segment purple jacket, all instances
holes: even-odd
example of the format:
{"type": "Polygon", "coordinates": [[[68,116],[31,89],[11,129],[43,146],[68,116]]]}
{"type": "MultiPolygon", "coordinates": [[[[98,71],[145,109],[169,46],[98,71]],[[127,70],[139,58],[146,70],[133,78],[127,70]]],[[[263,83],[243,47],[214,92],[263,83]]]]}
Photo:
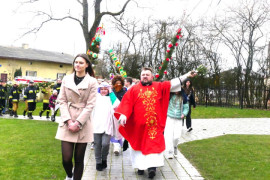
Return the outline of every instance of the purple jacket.
{"type": "Polygon", "coordinates": [[[51,108],[55,108],[55,106],[54,102],[56,102],[57,96],[52,95],[49,99],[49,107],[51,108]]]}

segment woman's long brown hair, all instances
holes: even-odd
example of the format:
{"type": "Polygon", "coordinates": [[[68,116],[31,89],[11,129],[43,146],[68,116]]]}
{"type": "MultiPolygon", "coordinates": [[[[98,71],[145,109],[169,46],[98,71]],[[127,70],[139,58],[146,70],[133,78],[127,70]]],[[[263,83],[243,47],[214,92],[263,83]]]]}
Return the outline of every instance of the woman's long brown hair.
{"type": "Polygon", "coordinates": [[[85,60],[88,65],[88,68],[87,66],[86,71],[90,76],[95,77],[95,75],[94,71],[92,67],[92,64],[89,59],[87,54],[79,54],[74,58],[73,65],[73,71],[71,72],[75,72],[74,65],[74,63],[77,57],[82,57],[84,60],[85,58],[85,60]]]}

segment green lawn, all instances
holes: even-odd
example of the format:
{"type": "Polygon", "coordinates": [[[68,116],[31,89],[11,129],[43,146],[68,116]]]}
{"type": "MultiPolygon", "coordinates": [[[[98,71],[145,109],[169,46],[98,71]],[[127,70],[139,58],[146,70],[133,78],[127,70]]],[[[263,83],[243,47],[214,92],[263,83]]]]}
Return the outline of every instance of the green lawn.
{"type": "MultiPolygon", "coordinates": [[[[43,103],[41,102],[37,102],[36,105],[36,109],[33,113],[33,115],[39,115],[39,113],[43,108],[43,103]]],[[[18,115],[22,115],[25,108],[25,103],[24,101],[20,101],[19,104],[18,110],[17,111],[18,115]]],[[[42,112],[44,113],[41,115],[46,116],[46,112],[42,112]]],[[[58,111],[57,116],[61,115],[60,114],[59,112],[61,111],[58,111]]]]}
{"type": "Polygon", "coordinates": [[[266,180],[270,179],[270,136],[250,135],[227,135],[219,137],[203,140],[194,141],[182,144],[179,147],[179,149],[185,156],[199,171],[204,178],[210,180],[266,180]]]}
{"type": "MultiPolygon", "coordinates": [[[[208,106],[209,107],[202,106],[197,106],[196,109],[192,108],[192,118],[196,119],[213,118],[259,118],[266,117],[270,118],[270,110],[249,109],[231,108],[220,107],[216,107],[208,106]]],[[[36,106],[36,110],[34,111],[33,115],[39,115],[39,113],[43,108],[43,104],[42,102],[38,102],[36,106]]],[[[25,103],[21,101],[19,104],[18,113],[21,116],[25,108],[25,103]]],[[[57,116],[61,115],[58,111],[57,116]]],[[[43,117],[47,114],[43,113],[43,117]]]]}
{"type": "MultiPolygon", "coordinates": [[[[38,102],[37,104],[36,102],[36,109],[33,113],[33,115],[39,115],[39,113],[43,108],[43,103],[42,102],[38,102]]],[[[17,111],[18,115],[22,115],[25,108],[25,102],[22,102],[22,100],[19,104],[18,110],[17,111]]],[[[43,113],[43,116],[47,115],[45,114],[47,113],[43,113]]]]}
{"type": "Polygon", "coordinates": [[[27,180],[34,179],[32,180],[43,179],[64,179],[65,175],[61,162],[61,147],[60,142],[54,138],[56,133],[57,127],[56,123],[41,121],[18,120],[12,119],[0,119],[0,137],[1,141],[0,146],[0,179],[23,179],[27,180]]]}
{"type": "Polygon", "coordinates": [[[270,118],[270,110],[249,109],[232,108],[218,107],[207,106],[209,107],[202,106],[199,106],[194,109],[192,107],[192,112],[191,117],[195,119],[220,118],[270,118]]]}

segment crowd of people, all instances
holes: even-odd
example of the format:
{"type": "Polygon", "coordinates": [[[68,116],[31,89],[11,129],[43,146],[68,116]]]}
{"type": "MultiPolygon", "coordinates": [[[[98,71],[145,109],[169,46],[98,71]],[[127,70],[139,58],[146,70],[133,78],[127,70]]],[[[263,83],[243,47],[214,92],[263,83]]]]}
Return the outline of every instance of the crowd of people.
{"type": "MultiPolygon", "coordinates": [[[[84,165],[84,156],[87,144],[92,142],[95,151],[96,171],[102,171],[107,168],[107,161],[110,145],[112,142],[114,155],[120,155],[122,150],[130,149],[130,158],[133,168],[138,169],[138,175],[143,175],[148,169],[148,176],[151,180],[156,174],[156,168],[164,165],[164,153],[166,158],[170,159],[177,155],[177,149],[178,141],[183,124],[183,119],[191,114],[190,105],[197,106],[193,104],[194,96],[190,78],[197,74],[193,71],[189,72],[184,75],[168,81],[158,82],[153,81],[154,77],[151,68],[143,68],[140,75],[140,81],[133,82],[131,78],[124,78],[120,76],[116,76],[110,81],[98,81],[95,77],[91,62],[86,54],[80,54],[75,57],[73,64],[73,73],[64,77],[57,101],[60,105],[61,118],[55,138],[61,140],[63,166],[67,175],[65,180],[81,179],[84,165]]],[[[189,131],[191,131],[191,117],[187,125],[189,131]]]]}
{"type": "Polygon", "coordinates": [[[50,117],[50,111],[51,113],[51,121],[55,121],[55,117],[57,113],[59,108],[60,107],[56,105],[57,103],[57,97],[59,93],[61,85],[62,80],[58,79],[55,85],[51,88],[48,84],[40,87],[36,85],[35,84],[33,80],[29,80],[27,87],[23,88],[19,88],[19,84],[16,80],[12,85],[12,87],[8,91],[7,84],[0,80],[0,116],[3,116],[3,113],[7,113],[6,108],[7,105],[8,107],[8,112],[10,116],[17,118],[18,116],[18,108],[22,93],[23,93],[23,100],[25,103],[25,107],[23,112],[22,113],[25,118],[26,114],[29,119],[33,119],[33,113],[36,109],[37,97],[38,93],[41,91],[43,95],[43,107],[41,111],[39,112],[39,116],[42,117],[43,112],[46,112],[46,118],[49,119],[50,117]]]}
{"type": "MultiPolygon", "coordinates": [[[[57,83],[58,86],[54,88],[52,95],[50,89],[42,88],[41,92],[44,93],[43,108],[39,115],[46,111],[47,118],[49,117],[48,113],[51,109],[52,115],[52,120],[55,121],[56,107],[59,105],[61,116],[55,138],[61,141],[62,161],[63,166],[66,173],[66,180],[78,180],[82,177],[84,166],[84,157],[86,149],[88,143],[92,143],[95,154],[96,166],[96,171],[102,171],[107,168],[107,159],[109,152],[110,144],[112,144],[114,154],[118,156],[128,148],[130,152],[130,158],[133,168],[137,168],[137,175],[143,175],[147,169],[150,180],[156,176],[156,168],[164,166],[164,157],[170,159],[174,158],[177,154],[177,148],[183,127],[185,117],[188,132],[192,131],[191,120],[191,106],[196,107],[194,92],[190,78],[194,77],[196,73],[191,71],[184,75],[173,79],[169,81],[158,82],[154,80],[153,72],[151,68],[143,68],[140,75],[140,80],[137,81],[132,78],[124,78],[119,75],[114,76],[112,80],[107,80],[99,81],[95,78],[95,74],[90,61],[86,54],[78,54],[73,61],[73,70],[72,74],[65,76],[61,82],[57,83]]],[[[30,119],[36,106],[34,97],[38,91],[29,81],[29,85],[25,91],[24,97],[28,105],[27,111],[30,119]]],[[[16,118],[20,91],[15,83],[10,93],[10,97],[13,107],[12,113],[16,118]]],[[[5,89],[0,82],[0,111],[2,107],[2,93],[5,89]]]]}

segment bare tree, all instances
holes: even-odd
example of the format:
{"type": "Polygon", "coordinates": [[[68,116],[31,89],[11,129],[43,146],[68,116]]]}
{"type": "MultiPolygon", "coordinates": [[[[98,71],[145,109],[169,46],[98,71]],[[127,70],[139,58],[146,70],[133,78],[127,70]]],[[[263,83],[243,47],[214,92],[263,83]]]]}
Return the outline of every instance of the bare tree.
{"type": "MultiPolygon", "coordinates": [[[[40,18],[41,20],[40,24],[36,27],[32,28],[28,31],[23,34],[23,36],[30,33],[35,33],[39,32],[42,27],[46,24],[53,21],[62,21],[68,19],[72,20],[80,25],[81,28],[83,33],[86,45],[86,49],[89,49],[90,44],[89,44],[91,40],[95,35],[97,27],[99,27],[101,20],[105,15],[113,16],[114,17],[123,14],[128,4],[131,0],[126,0],[122,7],[122,9],[117,12],[113,12],[107,11],[101,12],[101,6],[102,0],[96,0],[93,2],[94,10],[94,17],[93,22],[91,26],[89,26],[89,5],[88,0],[76,0],[77,3],[81,6],[82,10],[82,16],[79,18],[76,17],[71,15],[70,10],[69,10],[67,14],[61,17],[56,17],[54,16],[54,12],[51,11],[47,12],[43,11],[39,11],[39,10],[35,11],[35,16],[36,18],[40,18]]],[[[24,1],[23,4],[30,3],[36,3],[42,0],[27,0],[29,1],[24,1]]]]}
{"type": "Polygon", "coordinates": [[[262,28],[265,23],[270,20],[268,19],[269,9],[269,5],[266,1],[262,1],[249,0],[245,1],[241,1],[241,5],[236,8],[230,8],[230,16],[220,21],[215,19],[214,27],[217,31],[222,37],[224,43],[230,50],[235,59],[238,69],[238,75],[237,82],[239,94],[244,84],[244,94],[245,100],[248,106],[250,104],[250,100],[249,96],[250,92],[248,91],[251,79],[251,72],[253,67],[254,59],[258,53],[263,47],[257,44],[264,36],[262,28]],[[245,72],[243,79],[242,77],[242,73],[245,72]]]}
{"type": "MultiPolygon", "coordinates": [[[[168,44],[169,44],[171,39],[175,34],[175,32],[180,26],[179,21],[171,18],[165,21],[155,20],[150,20],[150,17],[147,22],[142,24],[137,23],[133,20],[125,20],[117,21],[116,28],[121,32],[127,37],[127,45],[122,48],[126,49],[122,52],[124,52],[122,60],[123,64],[127,64],[136,66],[150,66],[157,72],[163,61],[165,57],[168,44]],[[129,61],[137,61],[137,63],[132,63],[129,61]]],[[[191,32],[198,26],[194,25],[184,25],[187,33],[183,36],[185,37],[180,40],[179,45],[176,49],[172,59],[169,63],[168,70],[167,68],[168,74],[165,78],[171,78],[176,77],[196,67],[201,64],[202,57],[200,50],[195,42],[196,36],[194,32],[191,32]]],[[[127,74],[134,74],[128,70],[130,66],[127,66],[127,74]]]]}

